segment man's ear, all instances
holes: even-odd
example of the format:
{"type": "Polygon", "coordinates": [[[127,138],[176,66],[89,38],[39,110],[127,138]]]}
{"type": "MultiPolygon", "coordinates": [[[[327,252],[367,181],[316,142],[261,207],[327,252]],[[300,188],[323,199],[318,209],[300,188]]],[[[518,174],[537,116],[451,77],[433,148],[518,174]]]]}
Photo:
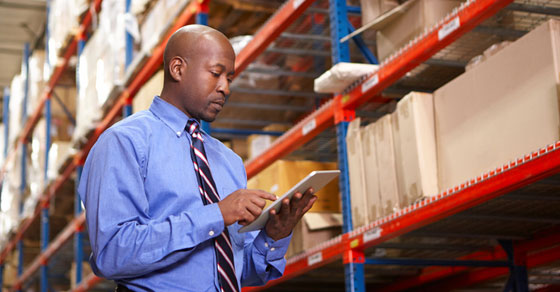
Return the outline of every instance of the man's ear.
{"type": "Polygon", "coordinates": [[[182,80],[182,78],[187,66],[186,61],[179,57],[173,57],[169,63],[169,69],[170,75],[173,80],[178,82],[182,80]]]}

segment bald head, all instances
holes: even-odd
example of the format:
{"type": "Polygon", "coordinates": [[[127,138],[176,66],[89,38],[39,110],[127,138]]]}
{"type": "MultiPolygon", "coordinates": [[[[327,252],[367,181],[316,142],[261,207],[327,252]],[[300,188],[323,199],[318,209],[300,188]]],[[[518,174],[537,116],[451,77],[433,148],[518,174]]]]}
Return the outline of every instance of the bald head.
{"type": "Polygon", "coordinates": [[[164,52],[164,82],[161,97],[188,115],[189,117],[210,122],[214,120],[224,105],[230,93],[229,86],[233,78],[234,72],[235,54],[229,40],[220,32],[207,26],[197,25],[189,25],[181,28],[170,37],[164,52]]]}
{"type": "Polygon", "coordinates": [[[231,50],[232,55],[235,56],[233,49],[229,41],[225,35],[217,30],[207,26],[195,24],[184,26],[176,31],[170,38],[164,50],[164,68],[166,77],[168,76],[169,72],[168,64],[170,63],[171,59],[178,56],[184,58],[188,63],[189,59],[199,58],[207,52],[207,46],[219,46],[227,50],[227,49],[231,50]]]}

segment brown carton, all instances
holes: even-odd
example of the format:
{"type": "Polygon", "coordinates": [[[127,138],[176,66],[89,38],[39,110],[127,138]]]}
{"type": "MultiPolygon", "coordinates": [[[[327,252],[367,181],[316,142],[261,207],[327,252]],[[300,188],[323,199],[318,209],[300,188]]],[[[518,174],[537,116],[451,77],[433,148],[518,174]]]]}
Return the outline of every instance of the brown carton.
{"type": "MultiPolygon", "coordinates": [[[[330,170],[337,169],[337,163],[327,163],[311,161],[294,161],[278,160],[254,177],[249,180],[247,187],[249,189],[259,189],[281,196],[311,172],[315,170],[330,170]]],[[[336,178],[316,193],[318,199],[314,204],[310,212],[340,212],[340,201],[339,194],[338,181],[336,178]]]]}
{"type": "Polygon", "coordinates": [[[347,157],[349,173],[350,192],[351,198],[352,222],[354,227],[359,227],[364,225],[369,222],[367,209],[366,188],[363,153],[362,146],[362,132],[360,129],[360,118],[357,118],[349,124],[346,138],[347,150],[347,157]]]}
{"type": "Polygon", "coordinates": [[[398,102],[396,110],[393,115],[393,134],[395,145],[395,150],[397,177],[398,186],[402,206],[407,206],[424,197],[436,195],[438,193],[435,130],[433,103],[432,94],[412,92],[398,102]]]}
{"type": "Polygon", "coordinates": [[[445,85],[434,93],[438,166],[440,190],[448,189],[524,155],[556,141],[560,139],[560,124],[558,94],[560,59],[560,21],[550,20],[498,52],[462,75],[445,85]]]}
{"type": "Polygon", "coordinates": [[[425,29],[430,28],[443,18],[462,2],[461,1],[449,0],[409,0],[414,1],[403,14],[388,23],[377,32],[377,42],[378,60],[383,60],[393,52],[405,46],[411,40],[422,33],[425,29]]]}
{"type": "Polygon", "coordinates": [[[394,145],[392,126],[392,114],[388,114],[376,121],[373,128],[374,135],[379,173],[379,189],[381,197],[381,216],[385,216],[402,207],[399,197],[399,191],[397,182],[397,178],[394,145]]]}
{"type": "Polygon", "coordinates": [[[342,219],[342,215],[339,213],[307,213],[296,226],[293,231],[290,245],[286,254],[288,258],[298,254],[335,237],[341,233],[342,219]]]}

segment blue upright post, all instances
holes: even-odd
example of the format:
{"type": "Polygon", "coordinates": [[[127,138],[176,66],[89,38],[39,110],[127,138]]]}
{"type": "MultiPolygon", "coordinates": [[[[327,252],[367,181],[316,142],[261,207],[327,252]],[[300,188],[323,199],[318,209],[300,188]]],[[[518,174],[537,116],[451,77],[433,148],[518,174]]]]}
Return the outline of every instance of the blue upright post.
{"type": "MultiPolygon", "coordinates": [[[[46,100],[44,109],[46,140],[45,163],[43,171],[43,180],[45,183],[45,187],[48,183],[48,176],[49,154],[51,143],[51,97],[46,100]]],[[[49,201],[41,202],[42,206],[41,215],[41,250],[45,251],[49,244],[50,231],[49,214],[49,201]]],[[[48,263],[46,262],[41,262],[40,275],[40,292],[48,292],[48,263]]],[[[48,55],[48,42],[50,35],[48,24],[50,8],[50,0],[47,0],[46,5],[46,24],[45,32],[46,36],[45,41],[45,45],[47,52],[47,65],[50,71],[50,65],[48,55]]]]}
{"type": "MultiPolygon", "coordinates": [[[[208,25],[208,4],[205,2],[201,3],[195,17],[195,20],[197,24],[206,25],[208,25]]],[[[208,134],[210,134],[212,129],[210,123],[203,121],[201,121],[201,126],[202,130],[206,132],[208,134]]]]}
{"type": "Polygon", "coordinates": [[[0,289],[2,289],[3,283],[3,277],[4,267],[4,263],[1,263],[0,266],[0,289]]]}
{"type": "Polygon", "coordinates": [[[332,62],[332,66],[340,62],[350,62],[350,54],[349,47],[347,42],[340,43],[340,39],[347,34],[348,30],[347,22],[347,10],[346,1],[342,0],[329,0],[329,8],[330,26],[331,40],[332,62]]]}
{"type": "MultiPolygon", "coordinates": [[[[82,269],[83,257],[83,231],[80,230],[75,233],[74,243],[74,247],[76,267],[76,276],[75,274],[76,282],[77,286],[82,280],[83,273],[82,269]]],[[[77,191],[78,185],[78,181],[79,183],[81,177],[83,166],[79,165],[76,170],[76,177],[75,200],[75,217],[79,216],[82,212],[81,200],[77,191]]]]}
{"type": "MultiPolygon", "coordinates": [[[[130,34],[128,30],[125,30],[125,67],[127,70],[129,66],[132,62],[133,56],[133,38],[131,34],[130,34]]],[[[127,117],[131,115],[132,115],[132,105],[130,97],[126,102],[123,108],[123,117],[127,117]]],[[[126,0],[125,5],[125,13],[130,13],[131,5],[131,0],[126,0]]]]}
{"type": "Polygon", "coordinates": [[[4,158],[8,158],[7,157],[9,146],[8,140],[9,134],[9,112],[10,91],[9,87],[5,87],[4,89],[3,102],[3,113],[4,135],[4,147],[3,152],[4,158]]]}
{"type": "MultiPolygon", "coordinates": [[[[343,232],[346,233],[353,229],[351,211],[351,201],[347,158],[346,135],[349,122],[353,119],[354,112],[346,113],[344,109],[339,107],[336,120],[339,167],[341,171],[339,182],[342,199],[343,225],[343,232]]],[[[348,33],[347,7],[346,0],[329,0],[329,8],[332,60],[332,65],[342,62],[350,62],[350,50],[347,42],[341,43],[339,40],[348,33]]],[[[365,291],[365,286],[363,256],[363,252],[359,251],[349,250],[344,258],[346,292],[361,292],[365,291]],[[359,256],[353,255],[358,253],[359,256]]]]}
{"type": "Polygon", "coordinates": [[[528,275],[526,265],[526,255],[524,254],[516,253],[512,240],[499,240],[500,244],[508,256],[508,260],[510,264],[510,274],[508,279],[504,288],[504,292],[529,292],[528,275]]]}
{"type": "MultiPolygon", "coordinates": [[[[76,284],[77,285],[82,281],[83,275],[82,267],[83,259],[83,231],[77,230],[74,236],[74,258],[76,266],[75,274],[76,284]]],[[[80,215],[82,211],[81,204],[81,200],[77,191],[77,190],[81,176],[83,166],[81,164],[77,166],[76,172],[75,191],[75,215],[76,217],[80,215]]],[[[77,51],[78,57],[82,54],[86,41],[84,36],[82,35],[78,42],[78,47],[77,51]]],[[[79,79],[79,70],[76,70],[77,78],[76,77],[78,92],[80,87],[79,79]]],[[[80,65],[78,61],[78,66],[80,65]]],[[[131,110],[131,107],[128,109],[131,110]]],[[[126,1],[129,2],[129,0],[126,1]]]]}
{"type": "MultiPolygon", "coordinates": [[[[45,163],[43,171],[43,179],[46,186],[48,178],[48,174],[49,154],[51,142],[51,99],[46,99],[44,112],[46,128],[46,142],[45,163]]],[[[44,251],[46,250],[49,244],[49,236],[50,232],[49,219],[49,202],[48,201],[44,202],[41,202],[42,206],[41,215],[41,250],[44,251]]],[[[40,284],[41,282],[40,289],[41,292],[48,292],[48,262],[42,262],[40,272],[41,277],[40,284]]]]}
{"type": "Polygon", "coordinates": [[[349,123],[348,121],[341,121],[336,125],[337,133],[338,158],[338,162],[341,172],[339,178],[339,186],[342,198],[343,230],[344,234],[353,230],[353,226],[351,212],[351,202],[348,164],[347,157],[346,136],[349,123]]]}
{"type": "MultiPolygon", "coordinates": [[[[29,64],[30,48],[29,43],[26,43],[24,47],[23,64],[22,68],[24,80],[24,94],[22,106],[22,116],[21,123],[25,124],[27,117],[27,105],[29,90],[29,64]]],[[[26,186],[26,171],[27,149],[27,137],[23,137],[22,145],[21,168],[20,200],[19,211],[20,216],[22,216],[24,203],[24,198],[26,186]]],[[[23,243],[20,237],[17,244],[18,250],[18,276],[21,276],[23,272],[23,266],[24,262],[23,255],[23,243]]]]}

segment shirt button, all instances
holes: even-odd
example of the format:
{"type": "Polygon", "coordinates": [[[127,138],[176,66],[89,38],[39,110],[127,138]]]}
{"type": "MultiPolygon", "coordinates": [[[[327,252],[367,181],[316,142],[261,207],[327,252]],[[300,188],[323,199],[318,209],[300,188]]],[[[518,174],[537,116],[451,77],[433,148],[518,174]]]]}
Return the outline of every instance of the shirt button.
{"type": "Polygon", "coordinates": [[[212,236],[214,235],[214,231],[212,229],[210,232],[209,230],[209,235],[212,236]]]}
{"type": "Polygon", "coordinates": [[[176,136],[180,136],[181,134],[181,132],[179,130],[176,134],[178,135],[176,136]]]}
{"type": "Polygon", "coordinates": [[[273,247],[269,249],[271,250],[269,251],[274,251],[276,249],[273,247]]]}
{"type": "Polygon", "coordinates": [[[266,242],[264,243],[265,247],[269,248],[267,247],[270,245],[266,242]]]}

